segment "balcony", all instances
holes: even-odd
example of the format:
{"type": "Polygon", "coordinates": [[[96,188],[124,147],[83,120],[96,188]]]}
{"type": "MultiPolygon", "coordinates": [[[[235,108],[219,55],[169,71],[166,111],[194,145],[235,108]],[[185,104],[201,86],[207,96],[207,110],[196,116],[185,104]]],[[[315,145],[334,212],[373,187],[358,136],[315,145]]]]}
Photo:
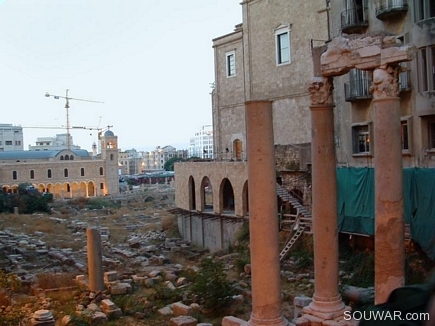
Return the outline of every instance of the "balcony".
{"type": "Polygon", "coordinates": [[[372,98],[372,94],[370,93],[371,79],[367,78],[356,78],[358,79],[351,80],[348,82],[344,84],[345,94],[345,100],[349,102],[354,102],[360,100],[370,99],[372,98]]]}
{"type": "Polygon", "coordinates": [[[412,91],[411,90],[411,81],[410,72],[408,69],[407,71],[401,72],[399,75],[399,88],[400,92],[412,91]]]}
{"type": "Polygon", "coordinates": [[[396,17],[401,15],[407,12],[408,10],[408,5],[407,0],[381,0],[379,5],[377,6],[376,11],[376,17],[380,20],[386,20],[392,17],[396,16],[396,17]]]}
{"type": "Polygon", "coordinates": [[[343,33],[351,34],[354,33],[363,33],[368,26],[368,21],[366,11],[367,13],[367,7],[363,7],[344,10],[341,14],[341,29],[343,33]]]}

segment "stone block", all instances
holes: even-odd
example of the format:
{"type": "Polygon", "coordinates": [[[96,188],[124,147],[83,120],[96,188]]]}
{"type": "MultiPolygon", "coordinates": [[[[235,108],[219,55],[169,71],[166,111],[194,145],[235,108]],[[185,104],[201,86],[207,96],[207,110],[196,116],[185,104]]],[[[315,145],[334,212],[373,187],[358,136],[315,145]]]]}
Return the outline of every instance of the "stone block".
{"type": "Polygon", "coordinates": [[[117,271],[112,271],[108,272],[105,272],[104,275],[104,282],[114,282],[118,280],[118,275],[117,271]]]}
{"type": "Polygon", "coordinates": [[[197,326],[197,320],[194,318],[190,316],[179,316],[170,319],[170,325],[173,326],[197,326]]]}
{"type": "Polygon", "coordinates": [[[112,310],[106,311],[104,311],[105,313],[109,319],[117,319],[123,316],[123,314],[120,308],[117,308],[112,310]]]}
{"type": "Polygon", "coordinates": [[[247,322],[241,319],[231,316],[227,316],[222,319],[222,326],[247,326],[247,322]]]}
{"type": "Polygon", "coordinates": [[[130,284],[124,283],[117,283],[119,284],[111,285],[110,288],[110,294],[115,295],[130,293],[132,289],[130,284]]]}
{"type": "Polygon", "coordinates": [[[115,304],[110,300],[109,299],[105,299],[101,301],[101,305],[103,310],[112,310],[117,308],[115,304]]]}
{"type": "Polygon", "coordinates": [[[181,302],[175,302],[177,303],[173,303],[172,308],[174,316],[188,316],[192,315],[193,309],[189,306],[186,305],[181,302]]]}
{"type": "Polygon", "coordinates": [[[172,315],[173,313],[172,309],[168,306],[167,306],[165,307],[164,307],[158,310],[158,312],[160,315],[169,316],[167,315],[172,315]]]}
{"type": "Polygon", "coordinates": [[[107,315],[102,312],[98,312],[98,311],[93,314],[91,319],[92,321],[92,325],[95,325],[102,324],[108,321],[107,315]]]}

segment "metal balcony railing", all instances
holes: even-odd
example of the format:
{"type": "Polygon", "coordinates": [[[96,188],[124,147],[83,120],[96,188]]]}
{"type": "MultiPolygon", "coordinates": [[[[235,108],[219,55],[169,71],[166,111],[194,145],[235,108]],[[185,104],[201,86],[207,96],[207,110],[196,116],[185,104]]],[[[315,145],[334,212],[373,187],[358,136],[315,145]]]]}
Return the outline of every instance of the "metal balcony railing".
{"type": "Polygon", "coordinates": [[[356,8],[344,10],[341,14],[341,26],[342,32],[350,34],[351,33],[355,33],[359,32],[364,29],[368,26],[368,21],[366,13],[367,7],[362,7],[360,8],[356,8]]]}
{"type": "Polygon", "coordinates": [[[381,20],[385,20],[392,16],[399,15],[408,11],[408,4],[407,0],[381,0],[379,4],[376,9],[376,17],[381,20]]]}
{"type": "Polygon", "coordinates": [[[345,94],[345,100],[349,102],[351,102],[364,99],[368,99],[372,98],[372,94],[370,92],[371,80],[367,78],[358,78],[360,79],[355,79],[348,82],[344,84],[345,94]]]}

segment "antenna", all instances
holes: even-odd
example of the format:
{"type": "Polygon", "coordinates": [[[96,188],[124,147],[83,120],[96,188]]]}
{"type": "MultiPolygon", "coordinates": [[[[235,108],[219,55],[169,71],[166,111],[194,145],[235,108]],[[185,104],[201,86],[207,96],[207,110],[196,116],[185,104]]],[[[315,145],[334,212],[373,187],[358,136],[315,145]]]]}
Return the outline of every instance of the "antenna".
{"type": "Polygon", "coordinates": [[[69,149],[71,148],[70,139],[70,131],[69,112],[69,107],[70,109],[69,102],[71,100],[83,101],[87,102],[100,103],[104,104],[104,102],[89,100],[84,99],[72,98],[68,96],[69,89],[66,89],[66,96],[53,95],[46,92],[45,97],[52,97],[55,99],[59,99],[61,98],[66,99],[65,107],[66,109],[66,121],[67,141],[67,148],[69,149]]]}

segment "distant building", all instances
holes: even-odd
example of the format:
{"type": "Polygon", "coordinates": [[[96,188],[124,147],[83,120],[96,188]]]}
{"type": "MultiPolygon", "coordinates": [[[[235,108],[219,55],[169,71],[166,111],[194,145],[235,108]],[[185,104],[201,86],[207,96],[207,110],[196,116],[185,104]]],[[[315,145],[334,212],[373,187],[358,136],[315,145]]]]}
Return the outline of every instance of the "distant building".
{"type": "Polygon", "coordinates": [[[121,175],[125,175],[129,174],[128,155],[128,153],[124,151],[119,150],[118,154],[118,158],[119,174],[121,175]]]}
{"type": "Polygon", "coordinates": [[[101,153],[95,157],[91,156],[88,151],[80,149],[69,149],[29,151],[0,151],[0,183],[4,192],[16,193],[19,183],[30,183],[40,192],[48,192],[59,198],[67,198],[88,197],[110,195],[119,193],[118,158],[117,137],[108,129],[100,139],[101,143],[101,153]]]}
{"type": "Polygon", "coordinates": [[[11,124],[0,124],[0,151],[12,151],[23,150],[23,130],[21,126],[14,126],[11,124]]]}
{"type": "Polygon", "coordinates": [[[189,152],[189,157],[199,157],[205,159],[213,159],[213,125],[203,125],[199,131],[195,133],[195,136],[190,139],[189,152]]]}
{"type": "Polygon", "coordinates": [[[38,137],[34,145],[29,145],[29,151],[44,151],[57,150],[68,149],[75,150],[79,150],[81,146],[73,145],[73,139],[71,134],[63,133],[65,134],[58,134],[54,137],[38,137]],[[69,137],[69,142],[68,140],[69,137]]]}
{"type": "Polygon", "coordinates": [[[169,145],[162,147],[158,146],[155,151],[144,152],[140,153],[142,154],[140,165],[141,165],[141,172],[153,171],[160,170],[164,170],[164,165],[168,160],[172,158],[177,157],[181,159],[187,159],[188,155],[188,150],[177,150],[174,146],[169,145]]]}

